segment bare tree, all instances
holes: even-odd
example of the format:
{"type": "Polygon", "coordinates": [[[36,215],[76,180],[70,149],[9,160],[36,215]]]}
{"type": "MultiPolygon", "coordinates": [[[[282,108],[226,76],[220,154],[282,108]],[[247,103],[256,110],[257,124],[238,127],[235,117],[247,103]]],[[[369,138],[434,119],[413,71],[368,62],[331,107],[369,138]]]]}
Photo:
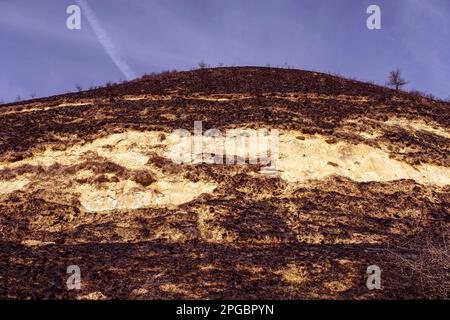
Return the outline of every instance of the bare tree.
{"type": "Polygon", "coordinates": [[[75,88],[79,91],[77,92],[81,92],[82,91],[82,87],[78,84],[75,84],[75,88]]]}
{"type": "Polygon", "coordinates": [[[397,67],[397,69],[390,72],[389,77],[387,84],[389,86],[395,87],[396,91],[400,90],[401,87],[408,83],[407,81],[406,81],[402,78],[400,70],[397,67]]]}

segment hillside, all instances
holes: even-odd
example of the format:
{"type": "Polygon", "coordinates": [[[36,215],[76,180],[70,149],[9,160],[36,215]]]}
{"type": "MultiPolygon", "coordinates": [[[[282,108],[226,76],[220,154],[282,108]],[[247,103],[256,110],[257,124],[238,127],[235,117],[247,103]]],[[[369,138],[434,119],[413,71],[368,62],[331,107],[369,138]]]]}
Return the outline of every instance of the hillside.
{"type": "Polygon", "coordinates": [[[0,298],[253,299],[398,299],[435,297],[448,298],[450,288],[448,250],[450,187],[450,104],[369,84],[320,73],[272,68],[240,67],[165,73],[99,89],[0,106],[0,298]],[[204,162],[178,163],[171,156],[192,141],[174,139],[173,130],[183,129],[193,132],[195,121],[202,121],[202,130],[215,129],[223,133],[230,130],[264,129],[278,133],[279,155],[276,168],[266,175],[261,163],[249,161],[262,155],[262,151],[249,145],[244,155],[226,148],[221,153],[211,149],[214,141],[209,137],[200,142],[205,153],[193,155],[205,159],[207,153],[221,158],[229,151],[246,163],[221,164],[204,162]],[[66,290],[66,270],[69,265],[80,265],[82,277],[82,290],[66,290]],[[370,291],[366,286],[368,265],[378,265],[382,270],[382,289],[370,291]],[[443,270],[430,279],[428,270],[443,270]]]}

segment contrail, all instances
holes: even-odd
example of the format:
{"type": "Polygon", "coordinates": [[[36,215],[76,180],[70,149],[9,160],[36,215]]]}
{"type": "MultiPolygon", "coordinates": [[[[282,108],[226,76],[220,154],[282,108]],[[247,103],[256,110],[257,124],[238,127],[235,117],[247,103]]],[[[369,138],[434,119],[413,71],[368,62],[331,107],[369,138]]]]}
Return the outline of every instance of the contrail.
{"type": "Polygon", "coordinates": [[[107,35],[105,31],[102,27],[95,13],[90,6],[86,0],[75,0],[81,8],[94,32],[98,40],[104,48],[106,52],[118,69],[120,70],[127,80],[130,80],[136,78],[136,74],[134,72],[126,62],[125,60],[121,58],[112,42],[107,35]]]}

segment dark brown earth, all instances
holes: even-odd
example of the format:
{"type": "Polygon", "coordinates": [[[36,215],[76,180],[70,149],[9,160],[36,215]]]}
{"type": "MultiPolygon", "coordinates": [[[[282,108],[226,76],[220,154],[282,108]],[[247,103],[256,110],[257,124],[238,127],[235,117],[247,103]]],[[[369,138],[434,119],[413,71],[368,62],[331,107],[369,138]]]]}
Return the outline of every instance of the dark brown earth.
{"type": "Polygon", "coordinates": [[[247,67],[209,69],[161,74],[99,89],[0,106],[0,181],[9,182],[28,175],[32,182],[14,191],[0,194],[0,299],[116,298],[125,299],[407,299],[449,298],[449,239],[450,188],[448,184],[438,186],[409,179],[386,181],[355,181],[337,174],[301,185],[293,185],[279,177],[257,176],[259,166],[176,165],[155,155],[148,162],[168,174],[177,174],[190,181],[209,181],[218,185],[214,192],[201,194],[191,201],[175,207],[148,207],[96,212],[85,211],[72,187],[76,183],[98,185],[127,179],[146,187],[155,182],[151,173],[130,169],[94,154],[86,154],[84,161],[44,166],[27,161],[47,150],[61,151],[116,133],[154,130],[169,133],[178,128],[192,130],[194,121],[202,120],[204,128],[263,127],[295,131],[305,136],[320,135],[331,145],[341,142],[357,145],[362,144],[388,152],[390,158],[412,166],[423,164],[446,168],[450,167],[450,104],[365,83],[319,73],[284,69],[247,67]],[[82,290],[66,290],[66,270],[69,265],[79,265],[82,273],[82,290]],[[370,291],[366,286],[368,265],[378,265],[382,270],[382,289],[370,291]],[[78,181],[73,177],[86,168],[95,173],[78,181]],[[360,132],[377,132],[375,138],[368,138],[360,132]],[[403,119],[401,123],[388,124],[391,119],[403,119]],[[416,126],[403,126],[410,121],[416,126]]]}

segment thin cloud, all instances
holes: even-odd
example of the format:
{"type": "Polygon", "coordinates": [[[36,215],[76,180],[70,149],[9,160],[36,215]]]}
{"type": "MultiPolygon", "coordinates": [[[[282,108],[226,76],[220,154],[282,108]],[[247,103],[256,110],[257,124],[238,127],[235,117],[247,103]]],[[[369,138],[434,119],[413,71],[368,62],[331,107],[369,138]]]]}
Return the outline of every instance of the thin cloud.
{"type": "Polygon", "coordinates": [[[114,45],[102,27],[95,13],[86,0],[76,0],[82,10],[94,32],[98,40],[104,48],[106,52],[116,66],[121,72],[127,80],[130,80],[136,78],[136,74],[126,62],[118,53],[114,45]]]}

